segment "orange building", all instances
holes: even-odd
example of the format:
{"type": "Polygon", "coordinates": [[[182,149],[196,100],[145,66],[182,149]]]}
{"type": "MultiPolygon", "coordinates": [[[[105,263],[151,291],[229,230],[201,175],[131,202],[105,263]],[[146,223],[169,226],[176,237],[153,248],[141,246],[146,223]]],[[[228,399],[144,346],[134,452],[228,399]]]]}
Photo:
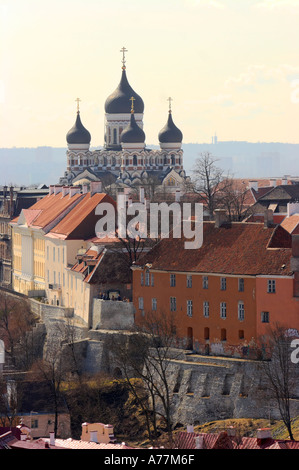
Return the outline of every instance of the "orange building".
{"type": "Polygon", "coordinates": [[[203,223],[203,245],[198,250],[184,250],[184,239],[163,239],[133,267],[133,299],[136,311],[136,323],[140,325],[149,312],[156,311],[164,315],[172,315],[175,320],[177,338],[179,346],[189,348],[199,352],[243,356],[271,326],[278,322],[291,329],[299,330],[299,288],[298,284],[299,262],[298,235],[292,235],[279,226],[269,226],[263,223],[241,223],[222,224],[218,221],[203,223]]]}

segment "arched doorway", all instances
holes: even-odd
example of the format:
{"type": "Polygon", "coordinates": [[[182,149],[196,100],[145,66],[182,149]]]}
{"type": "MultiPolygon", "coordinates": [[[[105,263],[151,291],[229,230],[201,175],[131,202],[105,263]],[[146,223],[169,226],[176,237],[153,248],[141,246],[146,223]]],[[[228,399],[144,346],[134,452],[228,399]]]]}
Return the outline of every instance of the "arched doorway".
{"type": "Polygon", "coordinates": [[[193,350],[193,329],[192,327],[188,327],[187,330],[187,349],[192,350],[193,350]]]}

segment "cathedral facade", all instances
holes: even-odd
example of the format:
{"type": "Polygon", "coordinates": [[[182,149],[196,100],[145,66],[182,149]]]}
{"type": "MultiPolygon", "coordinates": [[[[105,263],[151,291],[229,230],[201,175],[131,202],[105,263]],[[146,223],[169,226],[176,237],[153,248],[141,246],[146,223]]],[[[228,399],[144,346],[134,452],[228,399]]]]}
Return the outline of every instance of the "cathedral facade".
{"type": "Polygon", "coordinates": [[[159,149],[147,149],[145,142],[145,133],[143,129],[144,103],[142,99],[133,89],[130,85],[127,76],[123,48],[123,56],[121,78],[118,86],[113,93],[108,96],[105,103],[105,131],[103,148],[90,150],[91,135],[82,123],[80,113],[78,100],[77,114],[74,126],[70,129],[66,136],[67,144],[67,167],[64,175],[58,183],[67,185],[82,184],[95,180],[102,181],[104,187],[129,188],[154,184],[171,192],[178,190],[182,191],[188,178],[185,173],[183,166],[182,133],[174,123],[171,108],[171,101],[169,97],[169,108],[165,126],[158,133],[159,149]]]}

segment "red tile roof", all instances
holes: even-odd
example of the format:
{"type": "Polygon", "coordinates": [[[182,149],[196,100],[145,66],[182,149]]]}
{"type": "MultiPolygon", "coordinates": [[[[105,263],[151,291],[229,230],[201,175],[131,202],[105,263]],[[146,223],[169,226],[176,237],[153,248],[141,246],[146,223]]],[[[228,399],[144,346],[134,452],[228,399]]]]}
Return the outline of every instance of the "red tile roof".
{"type": "Polygon", "coordinates": [[[299,214],[294,214],[293,216],[287,217],[281,222],[281,226],[287,231],[290,233],[295,234],[299,234],[299,214]]]}
{"type": "Polygon", "coordinates": [[[112,204],[115,208],[115,201],[105,193],[98,193],[91,195],[91,193],[86,193],[77,205],[67,214],[61,220],[54,228],[50,230],[49,234],[61,235],[64,238],[70,239],[71,238],[89,238],[93,235],[95,235],[95,226],[99,216],[95,216],[95,209],[98,204],[105,202],[112,204]]]}
{"type": "Polygon", "coordinates": [[[291,275],[290,267],[291,247],[290,235],[280,227],[274,227],[264,228],[264,224],[238,222],[215,228],[215,222],[203,222],[203,244],[201,248],[188,250],[184,248],[185,237],[178,239],[163,239],[148,253],[140,259],[136,265],[144,265],[149,262],[153,269],[159,269],[169,271],[188,272],[221,273],[256,275],[262,274],[277,275],[291,275]],[[276,248],[283,245],[283,248],[276,248]]]}
{"type": "Polygon", "coordinates": [[[218,433],[204,433],[184,432],[180,432],[177,434],[174,447],[181,449],[196,449],[196,437],[202,437],[202,449],[246,449],[250,450],[257,449],[299,449],[299,441],[281,440],[276,440],[272,438],[267,438],[261,439],[254,437],[236,437],[228,435],[227,431],[223,431],[218,433]]]}

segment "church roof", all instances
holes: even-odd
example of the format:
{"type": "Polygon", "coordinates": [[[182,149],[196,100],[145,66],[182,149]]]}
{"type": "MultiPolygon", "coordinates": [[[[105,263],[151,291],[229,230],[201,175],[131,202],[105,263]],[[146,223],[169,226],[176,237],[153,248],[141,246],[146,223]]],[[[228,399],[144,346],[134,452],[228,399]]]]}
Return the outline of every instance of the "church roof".
{"type": "Polygon", "coordinates": [[[78,110],[77,115],[77,117],[74,125],[68,132],[66,136],[67,143],[72,144],[89,144],[91,140],[91,136],[89,132],[83,125],[80,118],[80,114],[78,110]]]}
{"type": "Polygon", "coordinates": [[[105,112],[109,114],[123,114],[121,113],[129,114],[131,111],[131,104],[130,99],[134,96],[134,107],[135,113],[144,113],[144,104],[142,98],[133,90],[128,81],[125,68],[123,68],[122,73],[121,80],[117,88],[112,94],[107,97],[105,104],[105,112]]]}
{"type": "Polygon", "coordinates": [[[131,113],[130,123],[128,125],[122,132],[120,138],[121,142],[124,143],[144,143],[145,139],[145,135],[144,131],[140,128],[136,122],[134,115],[134,113],[131,113]]]}
{"type": "Polygon", "coordinates": [[[183,138],[183,134],[182,133],[174,123],[172,118],[172,114],[170,110],[169,112],[168,119],[166,124],[161,130],[159,133],[158,138],[159,138],[159,142],[164,143],[178,143],[182,142],[183,138]]]}

